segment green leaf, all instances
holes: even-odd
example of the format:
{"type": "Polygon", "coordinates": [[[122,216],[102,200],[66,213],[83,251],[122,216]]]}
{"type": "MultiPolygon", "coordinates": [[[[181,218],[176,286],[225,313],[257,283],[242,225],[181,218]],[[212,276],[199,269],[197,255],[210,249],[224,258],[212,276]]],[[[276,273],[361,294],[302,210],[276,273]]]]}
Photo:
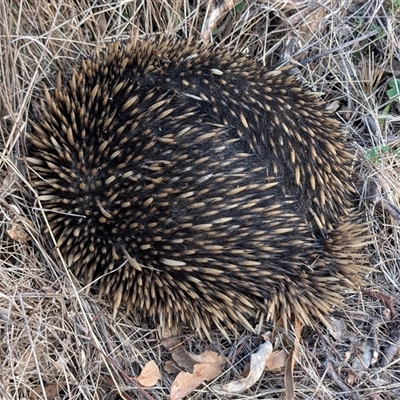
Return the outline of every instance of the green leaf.
{"type": "Polygon", "coordinates": [[[387,90],[387,94],[390,100],[400,97],[400,79],[393,79],[389,81],[388,84],[390,88],[391,89],[387,90]]]}
{"type": "Polygon", "coordinates": [[[244,0],[241,1],[237,4],[236,4],[234,8],[236,12],[237,11],[241,11],[241,10],[244,6],[245,3],[244,0]]]}

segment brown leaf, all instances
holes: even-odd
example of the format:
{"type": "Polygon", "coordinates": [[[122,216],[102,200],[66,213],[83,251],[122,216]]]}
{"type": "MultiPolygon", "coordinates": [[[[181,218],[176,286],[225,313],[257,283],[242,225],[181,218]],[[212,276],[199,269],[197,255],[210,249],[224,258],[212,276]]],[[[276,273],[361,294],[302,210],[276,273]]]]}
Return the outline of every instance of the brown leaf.
{"type": "Polygon", "coordinates": [[[11,225],[11,229],[7,230],[8,235],[9,235],[12,239],[21,243],[25,243],[29,240],[29,236],[26,233],[22,225],[19,224],[12,220],[11,225]]]}
{"type": "Polygon", "coordinates": [[[197,362],[191,357],[190,353],[187,352],[182,345],[178,345],[171,353],[172,357],[176,364],[185,371],[189,372],[193,372],[194,370],[194,366],[197,362]]]}
{"type": "Polygon", "coordinates": [[[42,387],[40,386],[35,387],[33,392],[32,393],[35,393],[29,397],[32,399],[40,398],[44,397],[45,399],[50,400],[54,400],[61,390],[65,387],[66,383],[67,382],[59,382],[61,383],[56,383],[50,384],[45,386],[45,391],[44,396],[43,396],[42,387]]]}
{"type": "Polygon", "coordinates": [[[206,351],[200,355],[196,355],[188,352],[181,346],[179,346],[172,351],[173,360],[182,368],[190,368],[190,372],[180,372],[172,384],[170,398],[174,400],[181,399],[189,394],[205,381],[208,381],[214,379],[222,373],[222,367],[226,362],[226,358],[211,351],[206,351]]]}
{"type": "Polygon", "coordinates": [[[351,386],[354,386],[358,379],[358,377],[356,373],[354,371],[350,370],[349,370],[347,374],[347,384],[351,386]]]}
{"type": "Polygon", "coordinates": [[[206,351],[199,355],[193,354],[189,352],[181,345],[174,349],[171,353],[173,359],[179,367],[188,372],[193,372],[195,364],[204,363],[211,363],[223,366],[222,365],[226,362],[226,358],[214,352],[210,351],[206,351]]]}
{"type": "Polygon", "coordinates": [[[205,381],[209,381],[215,378],[221,374],[222,370],[221,365],[214,363],[201,363],[194,365],[193,373],[186,372],[182,372],[178,374],[171,387],[170,398],[172,400],[178,400],[188,395],[205,381]]]}
{"type": "Polygon", "coordinates": [[[179,373],[181,370],[176,364],[174,360],[169,360],[165,362],[164,370],[165,372],[170,375],[179,373]]]}
{"type": "Polygon", "coordinates": [[[288,357],[288,353],[284,350],[280,350],[278,351],[274,351],[268,359],[266,363],[266,364],[265,368],[270,371],[274,371],[285,367],[287,363],[288,357]]]}
{"type": "Polygon", "coordinates": [[[137,380],[142,386],[146,387],[150,387],[156,385],[159,379],[161,379],[161,376],[159,368],[155,362],[154,360],[150,360],[144,367],[140,374],[137,378],[137,380]]]}
{"type": "Polygon", "coordinates": [[[206,351],[199,355],[198,355],[187,352],[187,353],[193,361],[197,362],[198,363],[209,363],[218,364],[222,366],[226,361],[226,358],[213,351],[206,351]]]}

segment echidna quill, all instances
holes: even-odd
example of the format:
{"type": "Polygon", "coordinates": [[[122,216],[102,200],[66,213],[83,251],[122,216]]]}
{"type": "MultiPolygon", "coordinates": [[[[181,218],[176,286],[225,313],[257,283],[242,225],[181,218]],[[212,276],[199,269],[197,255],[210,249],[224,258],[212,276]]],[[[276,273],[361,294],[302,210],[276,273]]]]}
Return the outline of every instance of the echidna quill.
{"type": "Polygon", "coordinates": [[[250,328],[252,319],[264,317],[275,323],[281,318],[286,328],[295,316],[304,324],[312,325],[319,320],[327,324],[326,316],[333,306],[340,303],[342,289],[354,287],[361,271],[359,251],[363,246],[364,225],[354,222],[351,210],[354,198],[352,156],[347,152],[340,124],[328,116],[320,100],[283,69],[269,70],[247,57],[190,39],[178,41],[160,37],[128,44],[115,43],[81,63],[63,83],[60,78],[54,91],[46,90],[41,115],[32,122],[30,165],[33,169],[32,180],[58,245],[69,267],[87,283],[97,280],[101,295],[107,295],[116,310],[122,304],[151,316],[163,327],[185,323],[206,332],[212,326],[233,329],[240,324],[250,328]]]}

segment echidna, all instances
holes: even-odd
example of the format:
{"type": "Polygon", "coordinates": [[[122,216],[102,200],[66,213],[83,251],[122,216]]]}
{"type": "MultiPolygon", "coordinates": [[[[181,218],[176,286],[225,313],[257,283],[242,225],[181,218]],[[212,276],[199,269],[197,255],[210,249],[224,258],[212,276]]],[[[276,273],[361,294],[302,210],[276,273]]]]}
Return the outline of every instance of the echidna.
{"type": "Polygon", "coordinates": [[[327,115],[317,95],[306,89],[283,68],[271,71],[245,56],[189,39],[179,41],[163,37],[156,37],[142,42],[112,43],[105,51],[83,60],[64,81],[60,78],[53,93],[46,90],[41,115],[33,121],[30,135],[32,180],[58,245],[69,267],[87,283],[97,280],[101,295],[107,295],[116,310],[122,304],[150,315],[163,327],[182,322],[205,331],[213,324],[222,330],[236,327],[238,323],[248,327],[251,318],[265,316],[273,322],[282,319],[286,327],[294,316],[307,325],[312,325],[315,318],[326,323],[325,317],[333,305],[340,303],[340,290],[354,286],[360,270],[358,251],[362,246],[363,226],[354,222],[350,212],[354,198],[352,157],[346,149],[341,125],[327,115]]]}

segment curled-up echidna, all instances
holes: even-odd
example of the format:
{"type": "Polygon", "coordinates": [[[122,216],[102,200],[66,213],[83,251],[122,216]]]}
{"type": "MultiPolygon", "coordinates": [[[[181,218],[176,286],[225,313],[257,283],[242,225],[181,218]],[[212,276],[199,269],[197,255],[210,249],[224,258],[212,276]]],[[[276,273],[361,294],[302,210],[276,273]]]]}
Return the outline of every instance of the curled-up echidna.
{"type": "Polygon", "coordinates": [[[274,323],[281,318],[286,327],[294,316],[308,326],[316,319],[326,323],[325,316],[334,304],[340,304],[340,290],[354,286],[361,270],[359,251],[363,246],[364,225],[355,223],[350,211],[354,195],[352,157],[346,150],[341,125],[328,116],[316,95],[301,86],[285,69],[269,70],[247,57],[189,39],[180,41],[160,37],[128,44],[113,43],[103,52],[98,51],[92,58],[83,60],[63,82],[59,79],[54,92],[46,90],[39,117],[32,122],[29,164],[32,168],[32,180],[59,248],[69,267],[87,283],[97,280],[101,295],[107,295],[116,310],[121,304],[152,316],[162,327],[181,322],[206,331],[213,324],[221,330],[235,328],[237,322],[249,328],[251,318],[265,316],[274,323]]]}

